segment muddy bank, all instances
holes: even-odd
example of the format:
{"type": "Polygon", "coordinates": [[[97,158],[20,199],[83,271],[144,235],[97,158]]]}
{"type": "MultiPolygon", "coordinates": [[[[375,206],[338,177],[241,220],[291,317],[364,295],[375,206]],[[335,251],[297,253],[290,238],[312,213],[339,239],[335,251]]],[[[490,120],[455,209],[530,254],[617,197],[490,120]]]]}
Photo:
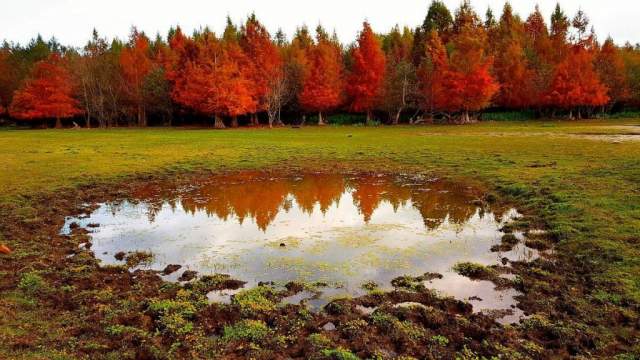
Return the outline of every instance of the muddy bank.
{"type": "MultiPolygon", "coordinates": [[[[212,357],[235,358],[396,358],[403,355],[421,358],[475,358],[501,355],[506,358],[555,358],[579,355],[603,357],[635,346],[628,333],[638,333],[637,304],[622,304],[604,311],[593,305],[590,273],[597,270],[589,267],[588,261],[559,253],[529,263],[505,260],[508,270],[498,266],[471,272],[499,286],[514,288],[521,292],[518,308],[528,317],[515,326],[498,324],[495,314],[475,314],[469,303],[436,295],[422,284],[422,279],[405,279],[396,282],[396,289],[384,292],[371,287],[368,294],[360,297],[333,300],[318,312],[309,311],[304,305],[282,303],[283,299],[322,284],[293,284],[284,288],[264,286],[243,289],[239,280],[223,277],[199,277],[186,284],[165,282],[157,271],[131,271],[125,266],[100,267],[91,251],[89,234],[79,230],[67,235],[59,234],[67,214],[89,214],[99,201],[132,199],[147,187],[172,185],[177,188],[190,181],[189,176],[173,178],[149,177],[128,181],[117,187],[103,185],[67,190],[54,195],[33,197],[2,205],[0,227],[3,237],[15,251],[8,256],[2,255],[0,284],[6,316],[0,325],[7,328],[21,328],[27,331],[15,331],[1,344],[7,355],[34,353],[44,348],[80,358],[207,358],[212,357]],[[228,304],[209,302],[206,296],[210,291],[240,288],[228,304]],[[598,326],[614,327],[619,335],[612,338],[597,331],[598,326]],[[39,315],[44,321],[30,321],[39,315]]],[[[543,228],[545,222],[525,207],[524,218],[512,226],[522,230],[543,228]]],[[[541,247],[550,247],[558,239],[559,233],[549,232],[535,237],[541,247]]],[[[481,197],[482,201],[497,201],[493,196],[481,197]]]]}

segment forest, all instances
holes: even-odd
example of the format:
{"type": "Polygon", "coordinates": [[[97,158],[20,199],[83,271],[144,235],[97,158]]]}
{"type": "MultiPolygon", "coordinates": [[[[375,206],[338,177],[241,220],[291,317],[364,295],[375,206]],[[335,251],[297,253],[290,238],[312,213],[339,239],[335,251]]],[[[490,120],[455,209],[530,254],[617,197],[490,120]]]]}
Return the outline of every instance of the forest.
{"type": "Polygon", "coordinates": [[[465,123],[481,120],[488,111],[501,112],[508,118],[582,118],[603,117],[637,108],[640,104],[640,44],[617,46],[613,38],[597,39],[586,14],[581,10],[571,18],[558,3],[548,23],[537,7],[523,20],[507,2],[498,18],[489,8],[482,18],[466,0],[452,13],[440,0],[430,3],[424,23],[415,29],[396,26],[387,33],[376,33],[366,21],[357,39],[349,45],[341,44],[337,37],[319,25],[313,34],[306,26],[299,27],[290,41],[281,30],[271,35],[253,14],[242,24],[234,24],[229,17],[223,34],[216,34],[206,27],[187,35],[179,27],[171,28],[165,38],[159,34],[153,38],[133,27],[127,41],[102,37],[95,30],[84,48],[66,47],[53,39],[46,41],[39,36],[25,45],[5,41],[0,49],[0,120],[33,126],[86,127],[213,125],[217,128],[245,126],[317,123],[411,124],[436,122],[465,123]]]}
{"type": "Polygon", "coordinates": [[[579,1],[525,8],[491,0],[494,10],[474,7],[470,1],[423,0],[414,24],[377,25],[372,14],[403,13],[410,2],[341,1],[335,21],[339,32],[353,24],[349,37],[315,24],[303,25],[299,19],[318,16],[307,1],[267,2],[276,12],[223,19],[247,2],[259,9],[265,1],[60,1],[26,0],[5,6],[0,14],[0,359],[210,359],[413,360],[640,359],[640,45],[619,41],[627,33],[634,42],[640,28],[632,19],[640,3],[579,1]],[[595,26],[612,26],[596,33],[585,11],[563,11],[588,4],[588,13],[617,6],[595,26]],[[54,28],[81,38],[72,47],[48,35],[54,28]],[[201,15],[221,26],[192,29],[188,21],[203,23],[201,15]],[[269,25],[274,18],[292,22],[287,33],[269,25]],[[163,35],[142,26],[159,20],[163,12],[163,35]],[[131,29],[113,14],[136,19],[131,29]],[[595,36],[616,29],[616,39],[595,36]],[[22,41],[1,40],[12,32],[22,41]]]}

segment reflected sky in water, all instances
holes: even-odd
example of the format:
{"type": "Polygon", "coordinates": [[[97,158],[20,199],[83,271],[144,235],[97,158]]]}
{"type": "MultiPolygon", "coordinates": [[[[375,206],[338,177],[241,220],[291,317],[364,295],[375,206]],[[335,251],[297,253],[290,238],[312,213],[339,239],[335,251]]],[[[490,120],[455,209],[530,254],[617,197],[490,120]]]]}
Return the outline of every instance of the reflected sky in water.
{"type": "MultiPolygon", "coordinates": [[[[490,247],[500,242],[502,225],[518,215],[514,209],[482,209],[473,203],[481,195],[469,187],[444,181],[400,176],[307,174],[291,178],[274,177],[263,173],[241,173],[202,179],[188,185],[149,184],[136,190],[134,200],[102,204],[86,218],[69,218],[63,230],[67,232],[72,221],[84,226],[93,223],[101,224],[92,233],[92,249],[104,264],[119,264],[113,255],[120,251],[151,251],[155,258],[149,268],[161,271],[167,264],[178,264],[202,274],[225,273],[254,285],[259,282],[322,281],[331,284],[320,297],[309,301],[318,307],[336,295],[358,296],[364,293],[360,285],[373,280],[384,289],[391,289],[390,281],[397,276],[438,272],[445,276],[426,285],[445,294],[464,299],[475,296],[483,299],[471,301],[476,309],[509,308],[513,303],[514,291],[497,292],[491,283],[471,281],[452,272],[451,268],[456,262],[469,261],[489,265],[498,263],[501,258],[528,259],[537,255],[520,244],[508,253],[491,253],[490,247]]],[[[179,272],[168,277],[172,281],[178,277],[179,272]]]]}

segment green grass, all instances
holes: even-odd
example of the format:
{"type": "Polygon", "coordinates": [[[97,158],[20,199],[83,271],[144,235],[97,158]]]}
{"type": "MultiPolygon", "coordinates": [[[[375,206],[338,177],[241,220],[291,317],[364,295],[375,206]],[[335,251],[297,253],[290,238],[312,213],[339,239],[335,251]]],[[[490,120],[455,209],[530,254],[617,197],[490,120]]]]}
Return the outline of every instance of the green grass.
{"type": "MultiPolygon", "coordinates": [[[[619,303],[640,302],[640,139],[619,141],[605,135],[640,133],[640,119],[567,122],[549,121],[512,122],[489,122],[466,126],[382,127],[347,127],[335,126],[273,129],[207,130],[155,129],[0,131],[0,203],[12,203],[11,208],[27,219],[32,211],[28,195],[35,193],[52,193],[64,188],[100,182],[118,182],[129,176],[147,173],[183,173],[206,169],[214,171],[269,168],[336,169],[418,172],[428,172],[462,179],[479,184],[526,209],[534,210],[547,222],[554,237],[559,241],[556,252],[581,264],[588,264],[595,286],[607,284],[607,288],[594,293],[594,300],[619,303]]],[[[9,234],[2,234],[4,240],[19,253],[21,245],[15,243],[9,234]]],[[[25,282],[30,289],[36,281],[25,282]]]]}
{"type": "Polygon", "coordinates": [[[428,171],[478,179],[497,186],[532,189],[548,188],[566,203],[565,208],[555,209],[555,221],[581,231],[572,241],[577,246],[584,241],[623,254],[625,259],[613,265],[605,276],[613,276],[623,282],[636,299],[640,299],[640,277],[634,276],[640,268],[637,246],[630,243],[640,227],[640,199],[638,193],[640,174],[640,141],[628,141],[617,144],[580,137],[575,134],[609,134],[640,132],[639,126],[619,127],[623,125],[639,125],[640,120],[620,121],[587,121],[573,122],[545,121],[502,123],[489,122],[466,126],[388,127],[306,127],[301,129],[245,130],[228,130],[224,131],[168,129],[64,130],[0,131],[0,193],[5,199],[34,192],[51,192],[60,188],[90,183],[97,180],[117,180],[133,174],[167,171],[187,172],[197,169],[249,169],[276,166],[290,166],[331,168],[334,163],[357,169],[428,171]]]}

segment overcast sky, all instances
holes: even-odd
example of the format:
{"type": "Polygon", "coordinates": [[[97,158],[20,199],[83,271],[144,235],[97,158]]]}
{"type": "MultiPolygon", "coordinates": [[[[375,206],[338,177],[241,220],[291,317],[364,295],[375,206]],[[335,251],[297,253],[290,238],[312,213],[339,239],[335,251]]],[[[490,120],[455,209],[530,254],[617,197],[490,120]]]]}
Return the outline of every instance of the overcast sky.
{"type": "MultiPolygon", "coordinates": [[[[281,28],[290,36],[298,25],[305,24],[313,28],[320,22],[329,30],[336,30],[342,42],[348,43],[354,40],[363,20],[368,19],[377,33],[387,31],[396,23],[413,27],[421,23],[426,13],[430,0],[325,0],[315,1],[293,0],[84,0],[31,0],[5,1],[0,6],[0,39],[24,43],[39,33],[47,39],[54,35],[61,43],[76,46],[84,45],[94,27],[104,36],[126,38],[132,25],[153,36],[158,31],[164,36],[170,26],[178,24],[189,33],[194,29],[207,25],[219,34],[223,28],[227,14],[237,23],[253,11],[272,33],[281,28]]],[[[611,34],[619,45],[629,41],[633,43],[640,42],[640,25],[638,21],[640,0],[562,0],[561,4],[566,13],[572,16],[580,7],[587,13],[601,40],[611,34]]],[[[514,10],[525,19],[537,3],[548,20],[556,0],[511,0],[514,10]]],[[[483,16],[488,6],[492,7],[496,16],[500,15],[504,0],[472,0],[472,5],[483,16]]],[[[452,11],[460,4],[461,0],[444,0],[452,11]]]]}

